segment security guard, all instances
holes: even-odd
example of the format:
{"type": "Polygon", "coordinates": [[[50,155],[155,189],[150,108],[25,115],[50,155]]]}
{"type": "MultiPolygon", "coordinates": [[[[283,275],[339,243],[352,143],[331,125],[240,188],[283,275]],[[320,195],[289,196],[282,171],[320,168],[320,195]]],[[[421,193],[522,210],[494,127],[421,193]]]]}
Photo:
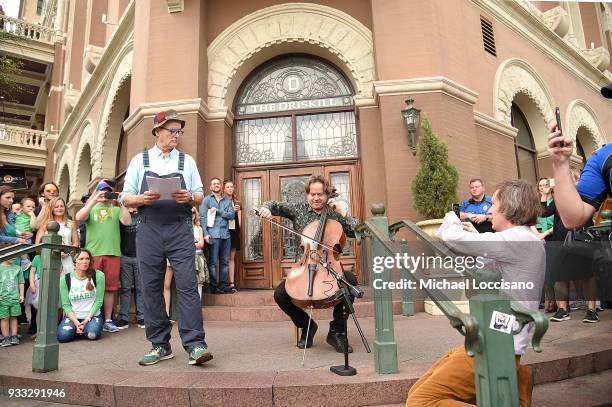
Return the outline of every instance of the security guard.
{"type": "Polygon", "coordinates": [[[191,207],[200,205],[203,196],[201,179],[194,158],[176,149],[179,137],[183,135],[185,123],[174,110],[158,112],[154,117],[152,133],[157,139],[153,148],[135,156],[131,161],[126,174],[122,199],[126,206],[139,208],[141,223],[137,231],[136,244],[144,306],[144,315],[147,339],[153,344],[151,349],[138,363],[142,365],[151,365],[174,357],[170,346],[171,324],[165,309],[163,294],[163,285],[167,259],[172,264],[178,298],[178,325],[183,347],[189,354],[189,364],[199,365],[213,358],[205,342],[200,298],[198,294],[195,270],[195,254],[191,221],[191,207]],[[172,199],[162,200],[158,192],[148,190],[147,177],[165,178],[176,177],[180,178],[181,188],[172,194],[172,199]]]}
{"type": "Polygon", "coordinates": [[[482,180],[478,178],[471,179],[469,184],[471,197],[463,201],[460,205],[460,216],[461,220],[467,221],[471,222],[479,233],[494,232],[492,227],[490,215],[488,213],[492,205],[492,197],[485,195],[484,185],[482,180]]]}

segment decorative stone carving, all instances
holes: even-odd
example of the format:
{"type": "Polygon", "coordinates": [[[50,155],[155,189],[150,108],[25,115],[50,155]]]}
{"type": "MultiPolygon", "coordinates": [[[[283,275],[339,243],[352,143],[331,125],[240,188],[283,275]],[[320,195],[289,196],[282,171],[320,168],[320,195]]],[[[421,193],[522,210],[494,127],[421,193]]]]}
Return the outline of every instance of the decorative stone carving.
{"type": "Polygon", "coordinates": [[[610,60],[610,53],[603,47],[598,47],[598,48],[583,50],[581,52],[583,55],[594,67],[603,72],[609,66],[610,60]]]}
{"type": "Polygon", "coordinates": [[[67,89],[65,90],[64,99],[64,104],[69,114],[73,110],[76,104],[80,97],[81,93],[79,90],[75,89],[67,89]]]}
{"type": "Polygon", "coordinates": [[[84,65],[88,73],[91,74],[99,62],[101,57],[104,50],[102,47],[95,46],[90,44],[90,45],[86,46],[84,50],[84,65]]]}
{"type": "Polygon", "coordinates": [[[597,119],[593,110],[582,100],[574,100],[569,104],[567,112],[567,130],[566,134],[570,135],[575,142],[579,127],[585,127],[590,135],[594,143],[599,147],[606,143],[606,137],[597,119]]]}
{"type": "MultiPolygon", "coordinates": [[[[330,7],[307,3],[290,3],[264,8],[242,18],[223,31],[208,47],[209,76],[208,81],[208,105],[212,111],[227,110],[242,78],[249,72],[243,66],[248,59],[266,48],[285,43],[296,43],[296,50],[303,50],[304,44],[313,45],[331,58],[348,74],[356,90],[356,98],[372,97],[372,86],[375,76],[372,34],[370,30],[350,15],[330,7]],[[241,67],[247,71],[236,74],[241,67]]],[[[285,46],[286,51],[292,49],[285,46]]]]}
{"type": "Polygon", "coordinates": [[[547,27],[558,35],[562,38],[568,33],[570,26],[570,20],[569,15],[566,10],[559,6],[558,6],[543,13],[543,20],[547,27]]]}
{"type": "Polygon", "coordinates": [[[512,59],[503,63],[499,68],[496,74],[494,93],[494,108],[495,118],[507,124],[511,124],[511,108],[514,98],[517,93],[522,93],[526,95],[533,101],[546,124],[551,123],[554,119],[553,107],[552,99],[548,90],[543,81],[531,67],[526,62],[519,59],[512,59]]]}
{"type": "Polygon", "coordinates": [[[184,11],[184,0],[167,0],[168,12],[171,13],[181,12],[184,11]]]}

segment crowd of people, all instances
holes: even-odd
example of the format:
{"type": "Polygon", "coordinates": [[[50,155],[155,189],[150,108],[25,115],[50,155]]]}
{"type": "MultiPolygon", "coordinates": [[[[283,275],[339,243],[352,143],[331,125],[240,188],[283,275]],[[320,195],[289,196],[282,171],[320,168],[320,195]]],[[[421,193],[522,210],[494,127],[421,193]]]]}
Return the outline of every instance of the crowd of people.
{"type": "MultiPolygon", "coordinates": [[[[0,187],[0,244],[39,244],[46,232],[49,221],[58,222],[62,244],[81,248],[78,254],[61,252],[60,305],[63,317],[57,329],[59,342],[68,342],[81,335],[93,340],[98,339],[103,331],[114,332],[128,328],[130,308],[134,293],[135,321],[139,328],[145,328],[144,309],[136,247],[137,231],[141,218],[137,208],[122,206],[113,194],[115,183],[108,179],[97,184],[93,192],[84,194],[82,201],[84,205],[72,219],[68,214],[65,200],[59,196],[59,187],[51,181],[40,187],[38,202],[29,196],[15,203],[15,191],[7,187],[0,187]]],[[[212,178],[210,193],[199,208],[193,207],[191,212],[195,257],[195,270],[199,296],[208,287],[213,294],[232,294],[237,292],[235,280],[235,256],[240,247],[239,231],[241,207],[234,194],[233,181],[212,178]],[[204,212],[207,222],[201,223],[199,212],[204,212]]],[[[40,255],[31,255],[0,264],[0,318],[2,322],[1,346],[18,345],[21,337],[17,331],[18,324],[29,324],[28,332],[35,340],[37,328],[38,291],[41,272],[40,255]]],[[[171,314],[170,308],[173,273],[171,262],[167,261],[163,293],[167,315],[171,314]]]]}
{"type": "MultiPolygon", "coordinates": [[[[532,231],[545,245],[546,261],[544,286],[539,307],[547,313],[551,313],[550,320],[554,322],[561,322],[571,319],[570,309],[585,311],[583,323],[595,323],[599,321],[598,312],[603,311],[606,301],[612,296],[607,291],[605,282],[599,281],[607,277],[594,273],[599,267],[597,259],[587,255],[577,254],[565,249],[563,244],[569,231],[564,225],[556,208],[552,179],[542,178],[538,180],[537,189],[541,208],[535,224],[530,226],[532,231]]],[[[479,178],[472,178],[469,183],[470,196],[460,204],[460,220],[471,224],[478,233],[495,232],[491,222],[491,211],[493,198],[485,193],[484,182],[479,178]]],[[[582,227],[590,226],[594,223],[589,219],[582,227]]]]}
{"type": "MultiPolygon", "coordinates": [[[[104,332],[116,332],[129,326],[129,310],[134,290],[137,325],[145,330],[152,347],[138,362],[148,366],[174,357],[170,346],[172,285],[176,287],[177,321],[183,347],[189,356],[188,364],[198,365],[213,358],[205,339],[201,310],[202,292],[207,285],[212,294],[236,294],[236,252],[240,250],[241,205],[234,194],[234,182],[215,177],[210,180],[209,194],[205,195],[195,160],[176,148],[185,124],[173,110],[154,115],[152,133],[156,138],[156,146],[135,156],[129,164],[121,194],[117,193],[115,183],[109,179],[99,182],[91,193],[83,197],[84,206],[71,219],[56,184],[48,182],[41,187],[38,202],[28,197],[15,204],[11,188],[0,187],[0,244],[27,244],[40,242],[50,221],[58,222],[63,244],[82,247],[75,259],[68,253],[62,254],[62,269],[59,285],[63,314],[58,329],[58,341],[68,342],[80,335],[95,341],[104,332]],[[164,197],[150,185],[180,182],[180,188],[164,197]]],[[[511,293],[527,307],[537,309],[542,294],[540,307],[553,314],[550,320],[560,322],[570,319],[570,311],[581,304],[569,301],[572,290],[585,304],[584,322],[594,323],[610,296],[606,284],[597,284],[599,262],[569,251],[562,245],[571,230],[592,224],[592,216],[612,187],[610,171],[612,148],[608,145],[596,151],[588,162],[579,181],[570,180],[569,158],[574,146],[553,127],[549,139],[556,185],[546,178],[539,179],[537,187],[521,180],[507,181],[498,185],[493,195],[486,195],[484,180],[475,177],[469,181],[470,196],[446,216],[438,234],[446,244],[461,252],[477,255],[486,241],[490,259],[497,261],[503,279],[523,277],[533,282],[538,294],[511,293]]],[[[26,323],[24,305],[31,307],[30,333],[35,334],[40,273],[40,256],[23,257],[0,264],[0,315],[3,347],[19,344],[18,323],[26,323]]],[[[295,231],[300,232],[325,213],[340,223],[346,235],[353,236],[358,221],[350,216],[345,202],[334,200],[328,180],[314,175],[306,184],[307,201],[303,203],[265,202],[259,210],[261,219],[279,216],[292,220],[295,231]]],[[[414,385],[410,396],[413,400],[429,400],[441,378],[447,383],[452,372],[459,380],[451,393],[437,396],[471,400],[474,385],[465,379],[473,376],[473,365],[466,365],[466,354],[460,349],[454,349],[414,385]],[[457,391],[469,394],[459,397],[457,391]]],[[[275,290],[274,297],[279,306],[302,331],[297,347],[311,348],[318,326],[291,300],[284,280],[275,290]]],[[[514,338],[521,406],[530,398],[530,378],[519,362],[526,348],[529,326],[514,338]]],[[[339,352],[352,351],[344,336],[342,308],[336,305],[326,341],[339,352]]],[[[350,284],[357,284],[354,274],[344,273],[350,284]]]]}

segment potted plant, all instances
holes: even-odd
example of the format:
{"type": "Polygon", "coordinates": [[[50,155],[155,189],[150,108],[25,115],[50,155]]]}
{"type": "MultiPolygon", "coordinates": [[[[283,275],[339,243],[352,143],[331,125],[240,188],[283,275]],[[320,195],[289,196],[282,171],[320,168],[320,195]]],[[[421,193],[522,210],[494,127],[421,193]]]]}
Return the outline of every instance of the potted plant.
{"type": "Polygon", "coordinates": [[[433,238],[445,214],[451,209],[451,204],[457,201],[456,192],[458,184],[458,173],[456,168],[448,162],[448,148],[432,130],[431,125],[428,119],[423,119],[422,132],[417,149],[417,155],[420,162],[420,169],[412,181],[413,206],[422,215],[430,219],[416,223],[433,238]]]}

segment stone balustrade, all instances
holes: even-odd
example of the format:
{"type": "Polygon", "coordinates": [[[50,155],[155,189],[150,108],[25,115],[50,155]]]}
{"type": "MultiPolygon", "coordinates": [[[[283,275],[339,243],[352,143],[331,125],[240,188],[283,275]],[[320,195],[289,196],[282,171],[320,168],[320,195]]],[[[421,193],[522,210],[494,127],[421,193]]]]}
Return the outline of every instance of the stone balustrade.
{"type": "Polygon", "coordinates": [[[1,124],[0,125],[0,144],[7,144],[13,147],[20,147],[46,151],[47,146],[47,133],[43,131],[33,130],[26,128],[1,124]]]}
{"type": "Polygon", "coordinates": [[[2,15],[4,16],[0,16],[0,31],[4,31],[19,37],[42,42],[49,44],[53,44],[54,36],[55,35],[53,29],[42,25],[29,23],[25,21],[2,15]]]}

